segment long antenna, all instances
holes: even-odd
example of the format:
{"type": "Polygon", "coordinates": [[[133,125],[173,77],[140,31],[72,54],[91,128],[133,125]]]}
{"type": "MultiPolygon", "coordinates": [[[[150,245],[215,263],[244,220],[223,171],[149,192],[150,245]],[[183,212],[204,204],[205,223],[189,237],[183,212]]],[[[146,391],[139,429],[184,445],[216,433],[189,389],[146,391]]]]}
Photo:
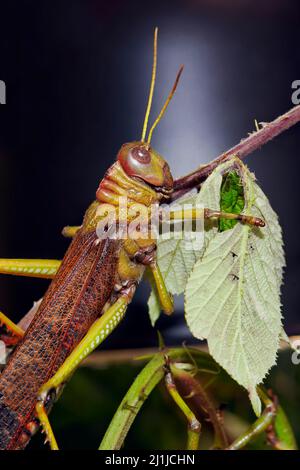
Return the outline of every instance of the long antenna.
{"type": "Polygon", "coordinates": [[[141,140],[143,143],[145,140],[149,117],[150,114],[153,97],[154,90],[156,78],[157,58],[157,42],[158,28],[156,27],[154,31],[154,42],[153,59],[152,74],[150,88],[149,96],[144,121],[141,140]]]}
{"type": "Polygon", "coordinates": [[[147,143],[150,144],[153,132],[155,128],[163,116],[175,92],[182,72],[184,67],[185,66],[181,65],[178,72],[173,86],[171,91],[168,96],[158,116],[154,122],[149,132],[147,140],[147,143]]]}

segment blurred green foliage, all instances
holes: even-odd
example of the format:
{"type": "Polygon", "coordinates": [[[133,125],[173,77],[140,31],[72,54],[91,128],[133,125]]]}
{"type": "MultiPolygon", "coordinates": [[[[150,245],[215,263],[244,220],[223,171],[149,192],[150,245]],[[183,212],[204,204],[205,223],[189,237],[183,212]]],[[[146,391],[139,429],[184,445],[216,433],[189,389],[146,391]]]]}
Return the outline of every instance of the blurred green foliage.
{"type": "MultiPolygon", "coordinates": [[[[97,449],[106,430],[121,400],[145,363],[138,361],[134,361],[129,364],[111,365],[95,368],[81,367],[75,374],[51,413],[51,422],[61,449],[97,449]]],[[[130,450],[139,449],[143,450],[184,449],[186,445],[186,423],[178,410],[174,406],[163,385],[159,385],[145,402],[130,431],[125,442],[126,449],[130,450]]],[[[246,391],[240,388],[222,369],[217,376],[200,371],[201,381],[223,410],[231,441],[235,438],[255,420],[246,391]]],[[[271,387],[276,394],[289,419],[299,444],[300,438],[300,367],[292,364],[290,351],[285,351],[279,354],[278,364],[272,371],[266,382],[266,388],[271,387]]],[[[39,432],[32,440],[27,449],[47,449],[43,444],[43,438],[39,432]]],[[[246,449],[269,449],[262,434],[246,449]]],[[[201,437],[201,447],[208,447],[211,437],[207,423],[202,422],[203,427],[207,429],[201,437]]]]}

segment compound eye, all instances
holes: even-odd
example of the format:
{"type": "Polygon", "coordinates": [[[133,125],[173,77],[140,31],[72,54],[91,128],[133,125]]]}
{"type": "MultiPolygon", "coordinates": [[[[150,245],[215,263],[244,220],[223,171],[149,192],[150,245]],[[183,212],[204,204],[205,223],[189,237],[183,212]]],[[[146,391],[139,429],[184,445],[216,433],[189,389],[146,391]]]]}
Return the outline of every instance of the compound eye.
{"type": "Polygon", "coordinates": [[[134,159],[136,159],[138,162],[146,164],[150,163],[151,157],[150,153],[145,147],[137,146],[139,147],[134,147],[131,152],[134,159]]]}

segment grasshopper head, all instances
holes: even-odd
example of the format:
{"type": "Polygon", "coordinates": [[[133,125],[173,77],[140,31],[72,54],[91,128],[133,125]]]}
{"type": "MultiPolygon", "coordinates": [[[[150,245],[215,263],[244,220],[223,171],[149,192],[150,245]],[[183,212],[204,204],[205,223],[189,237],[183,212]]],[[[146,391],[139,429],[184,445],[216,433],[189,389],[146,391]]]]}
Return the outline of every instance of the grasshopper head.
{"type": "Polygon", "coordinates": [[[117,157],[118,160],[126,174],[131,177],[136,178],[152,186],[156,189],[166,193],[172,192],[173,186],[173,180],[169,166],[165,160],[153,149],[152,149],[148,143],[140,141],[136,141],[122,145],[117,157]]]}

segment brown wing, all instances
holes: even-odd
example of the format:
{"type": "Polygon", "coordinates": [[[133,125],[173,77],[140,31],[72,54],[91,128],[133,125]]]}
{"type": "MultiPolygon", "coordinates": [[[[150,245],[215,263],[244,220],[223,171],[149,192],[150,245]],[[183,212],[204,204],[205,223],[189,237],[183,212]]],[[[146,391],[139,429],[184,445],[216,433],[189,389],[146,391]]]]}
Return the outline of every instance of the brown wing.
{"type": "Polygon", "coordinates": [[[98,241],[95,232],[85,232],[81,229],[73,240],[64,258],[61,266],[55,278],[50,285],[43,300],[22,341],[16,348],[3,372],[0,377],[0,449],[13,448],[20,434],[33,415],[38,390],[56,371],[69,354],[80,341],[102,310],[105,304],[111,295],[115,280],[120,241],[109,239],[98,241]]]}

